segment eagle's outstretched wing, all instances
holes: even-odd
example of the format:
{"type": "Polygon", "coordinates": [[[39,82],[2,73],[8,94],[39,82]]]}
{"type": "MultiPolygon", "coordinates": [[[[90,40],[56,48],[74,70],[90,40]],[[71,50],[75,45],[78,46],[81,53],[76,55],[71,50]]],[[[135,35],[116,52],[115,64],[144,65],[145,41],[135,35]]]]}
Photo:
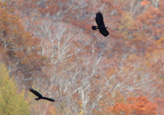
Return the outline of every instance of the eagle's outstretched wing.
{"type": "Polygon", "coordinates": [[[29,89],[30,91],[31,92],[37,96],[39,97],[37,98],[42,98],[43,97],[40,93],[35,90],[31,88],[29,89]]]}
{"type": "Polygon", "coordinates": [[[100,33],[105,36],[105,37],[109,35],[109,33],[106,28],[103,28],[99,29],[100,33]]]}
{"type": "Polygon", "coordinates": [[[43,99],[53,102],[56,101],[54,99],[46,97],[43,97],[43,99]]]}
{"type": "Polygon", "coordinates": [[[98,26],[104,26],[105,28],[105,26],[102,13],[101,12],[97,12],[99,13],[96,13],[96,18],[95,19],[98,26]]]}

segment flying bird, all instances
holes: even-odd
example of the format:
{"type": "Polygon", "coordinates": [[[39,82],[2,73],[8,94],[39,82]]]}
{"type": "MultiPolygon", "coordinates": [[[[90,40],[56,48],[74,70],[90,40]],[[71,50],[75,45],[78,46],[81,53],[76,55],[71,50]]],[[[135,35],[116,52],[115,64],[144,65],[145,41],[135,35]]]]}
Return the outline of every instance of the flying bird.
{"type": "Polygon", "coordinates": [[[96,17],[95,20],[98,26],[92,26],[93,31],[94,30],[99,29],[100,33],[104,36],[105,36],[105,37],[109,35],[109,33],[106,28],[108,27],[105,27],[105,26],[102,13],[101,12],[97,12],[99,13],[96,13],[96,17]]]}
{"type": "Polygon", "coordinates": [[[37,96],[37,97],[39,97],[34,99],[38,101],[41,99],[47,100],[52,102],[56,101],[54,99],[42,96],[40,93],[35,90],[31,88],[29,89],[30,91],[31,92],[37,96]]]}

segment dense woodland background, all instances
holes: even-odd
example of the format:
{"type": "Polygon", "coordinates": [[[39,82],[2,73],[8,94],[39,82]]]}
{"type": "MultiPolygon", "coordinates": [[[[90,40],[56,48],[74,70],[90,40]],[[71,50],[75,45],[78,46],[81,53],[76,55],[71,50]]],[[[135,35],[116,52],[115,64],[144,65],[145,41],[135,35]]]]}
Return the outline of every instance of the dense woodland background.
{"type": "Polygon", "coordinates": [[[11,114],[15,115],[103,115],[164,115],[164,6],[164,0],[0,0],[0,115],[7,115],[11,114]],[[100,10],[103,14],[105,23],[110,34],[108,37],[104,37],[97,31],[91,29],[92,25],[95,25],[95,15],[100,10]],[[35,101],[35,96],[27,90],[32,87],[47,96],[56,99],[55,103],[44,101],[35,101]]]}

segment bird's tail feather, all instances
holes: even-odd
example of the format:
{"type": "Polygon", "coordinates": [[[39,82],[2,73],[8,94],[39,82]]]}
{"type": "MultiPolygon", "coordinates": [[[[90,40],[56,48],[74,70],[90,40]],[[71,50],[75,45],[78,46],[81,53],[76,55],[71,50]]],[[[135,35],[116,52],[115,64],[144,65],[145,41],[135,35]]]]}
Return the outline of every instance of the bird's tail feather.
{"type": "Polygon", "coordinates": [[[92,26],[93,31],[94,30],[98,29],[98,27],[96,26],[92,26]]]}

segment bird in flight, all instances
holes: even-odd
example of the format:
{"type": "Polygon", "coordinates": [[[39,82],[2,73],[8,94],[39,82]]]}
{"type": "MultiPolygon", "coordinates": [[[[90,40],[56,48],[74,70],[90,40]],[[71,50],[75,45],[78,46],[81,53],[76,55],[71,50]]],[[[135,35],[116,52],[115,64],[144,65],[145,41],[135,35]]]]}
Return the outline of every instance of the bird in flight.
{"type": "Polygon", "coordinates": [[[30,91],[31,92],[37,96],[39,98],[35,98],[36,101],[37,99],[37,101],[41,99],[47,100],[52,102],[56,101],[54,99],[42,96],[40,93],[35,90],[31,88],[29,89],[30,91]]]}
{"type": "Polygon", "coordinates": [[[102,13],[101,12],[97,12],[99,13],[96,13],[96,17],[95,20],[98,26],[92,26],[93,31],[94,30],[99,29],[100,33],[104,36],[106,37],[110,34],[109,33],[106,28],[108,27],[105,27],[105,26],[102,13]]]}

